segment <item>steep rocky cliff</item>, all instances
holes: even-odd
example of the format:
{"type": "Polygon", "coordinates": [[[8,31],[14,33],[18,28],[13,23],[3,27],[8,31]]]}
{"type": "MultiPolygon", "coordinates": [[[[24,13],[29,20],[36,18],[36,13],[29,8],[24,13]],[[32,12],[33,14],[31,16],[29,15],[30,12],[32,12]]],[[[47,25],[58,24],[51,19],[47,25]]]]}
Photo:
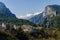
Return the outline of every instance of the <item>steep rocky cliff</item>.
{"type": "Polygon", "coordinates": [[[40,22],[39,24],[43,25],[44,26],[55,27],[59,27],[60,25],[60,20],[59,22],[60,18],[60,6],[58,5],[49,5],[47,6],[46,6],[44,11],[43,12],[43,18],[40,22]]]}
{"type": "MultiPolygon", "coordinates": [[[[43,17],[50,15],[50,17],[56,16],[56,10],[54,10],[54,9],[50,7],[50,5],[49,5],[47,6],[46,6],[44,11],[43,12],[43,17]]],[[[53,6],[52,5],[52,7],[53,7],[53,6]]]]}
{"type": "Polygon", "coordinates": [[[44,11],[36,16],[32,17],[30,20],[34,23],[38,24],[42,22],[40,21],[43,21],[44,24],[47,24],[45,23],[44,22],[47,22],[49,20],[53,17],[59,14],[60,14],[60,6],[58,5],[49,5],[45,7],[44,11]]]}

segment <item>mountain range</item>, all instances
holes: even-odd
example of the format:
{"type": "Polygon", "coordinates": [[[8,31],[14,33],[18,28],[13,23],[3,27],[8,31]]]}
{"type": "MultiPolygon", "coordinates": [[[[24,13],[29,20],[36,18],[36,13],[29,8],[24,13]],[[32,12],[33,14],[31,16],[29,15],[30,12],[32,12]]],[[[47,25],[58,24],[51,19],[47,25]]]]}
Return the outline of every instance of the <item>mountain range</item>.
{"type": "Polygon", "coordinates": [[[43,13],[39,13],[41,14],[36,15],[29,19],[29,21],[30,21],[37,24],[39,23],[43,16],[43,13]]]}
{"type": "Polygon", "coordinates": [[[6,7],[4,3],[0,2],[0,22],[12,23],[18,25],[28,24],[33,25],[37,25],[35,24],[41,25],[47,26],[46,25],[50,26],[48,25],[53,26],[60,26],[60,6],[58,5],[50,5],[46,6],[43,12],[41,13],[36,14],[38,15],[31,16],[27,19],[29,20],[23,19],[19,19],[14,15],[16,14],[14,14],[6,7]]]}

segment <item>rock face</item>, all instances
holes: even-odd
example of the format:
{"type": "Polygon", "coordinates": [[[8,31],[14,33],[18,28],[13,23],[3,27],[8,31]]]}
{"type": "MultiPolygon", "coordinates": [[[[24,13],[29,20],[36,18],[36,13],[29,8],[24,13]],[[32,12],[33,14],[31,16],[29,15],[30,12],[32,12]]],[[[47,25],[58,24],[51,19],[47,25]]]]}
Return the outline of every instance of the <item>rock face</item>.
{"type": "Polygon", "coordinates": [[[47,16],[50,15],[52,17],[57,15],[60,14],[60,6],[58,5],[50,5],[46,6],[44,11],[43,12],[43,16],[47,16]]]}
{"type": "Polygon", "coordinates": [[[50,15],[50,17],[56,16],[56,10],[54,10],[49,6],[47,6],[43,12],[43,17],[50,15]]]}

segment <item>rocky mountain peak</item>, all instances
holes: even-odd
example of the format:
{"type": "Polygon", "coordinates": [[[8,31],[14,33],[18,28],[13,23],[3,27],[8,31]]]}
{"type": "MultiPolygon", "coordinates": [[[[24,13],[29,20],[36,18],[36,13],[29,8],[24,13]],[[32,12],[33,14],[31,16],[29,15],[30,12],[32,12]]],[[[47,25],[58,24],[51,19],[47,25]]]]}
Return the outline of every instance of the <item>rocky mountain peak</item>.
{"type": "Polygon", "coordinates": [[[56,5],[49,5],[47,6],[46,6],[44,11],[43,12],[43,17],[50,15],[55,16],[56,16],[56,15],[57,10],[55,9],[59,6],[56,5]],[[55,8],[54,9],[55,6],[57,7],[55,8]]]}

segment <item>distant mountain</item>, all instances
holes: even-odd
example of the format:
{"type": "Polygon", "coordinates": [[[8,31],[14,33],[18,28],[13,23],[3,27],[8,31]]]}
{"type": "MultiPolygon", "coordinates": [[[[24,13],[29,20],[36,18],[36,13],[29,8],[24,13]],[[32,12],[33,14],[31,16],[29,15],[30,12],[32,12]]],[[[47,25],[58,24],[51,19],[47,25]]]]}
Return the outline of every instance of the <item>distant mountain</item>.
{"type": "Polygon", "coordinates": [[[41,14],[36,15],[29,19],[31,22],[38,24],[43,16],[43,13],[39,13],[41,14]]]}

